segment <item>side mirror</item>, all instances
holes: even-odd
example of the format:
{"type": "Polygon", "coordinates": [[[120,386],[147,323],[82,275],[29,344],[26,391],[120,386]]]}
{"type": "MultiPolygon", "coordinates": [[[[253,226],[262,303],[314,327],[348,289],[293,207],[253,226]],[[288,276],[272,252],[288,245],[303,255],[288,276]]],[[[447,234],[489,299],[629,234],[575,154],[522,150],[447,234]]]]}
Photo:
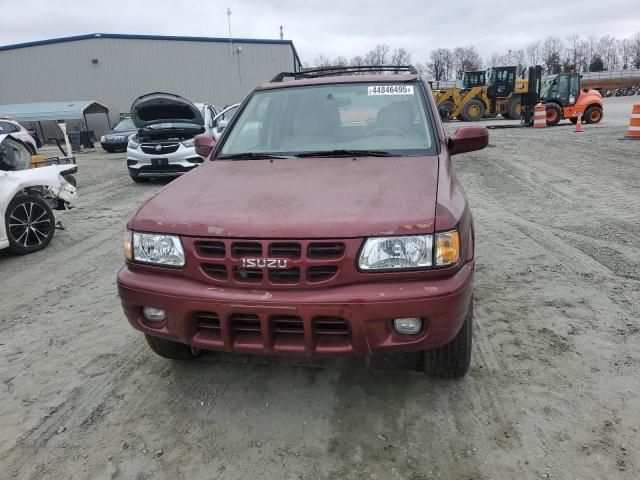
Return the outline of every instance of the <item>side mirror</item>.
{"type": "Polygon", "coordinates": [[[216,143],[215,139],[207,134],[200,134],[195,137],[195,150],[198,155],[206,159],[211,153],[216,143]]]}
{"type": "Polygon", "coordinates": [[[449,154],[452,155],[479,150],[486,148],[488,144],[489,133],[486,127],[476,126],[458,128],[448,139],[448,146],[449,154]]]}

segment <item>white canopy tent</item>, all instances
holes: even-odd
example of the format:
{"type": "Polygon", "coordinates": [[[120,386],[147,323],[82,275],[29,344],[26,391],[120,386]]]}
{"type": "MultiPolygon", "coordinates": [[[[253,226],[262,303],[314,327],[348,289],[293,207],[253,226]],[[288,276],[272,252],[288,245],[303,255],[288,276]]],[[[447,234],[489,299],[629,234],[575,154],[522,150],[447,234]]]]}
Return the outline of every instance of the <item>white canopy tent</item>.
{"type": "Polygon", "coordinates": [[[10,118],[19,122],[25,122],[38,123],[44,139],[46,138],[41,122],[46,121],[84,121],[84,127],[88,130],[87,115],[94,114],[105,114],[110,129],[109,109],[105,106],[93,100],[74,100],[72,101],[41,102],[29,103],[0,105],[0,118],[10,118]]]}

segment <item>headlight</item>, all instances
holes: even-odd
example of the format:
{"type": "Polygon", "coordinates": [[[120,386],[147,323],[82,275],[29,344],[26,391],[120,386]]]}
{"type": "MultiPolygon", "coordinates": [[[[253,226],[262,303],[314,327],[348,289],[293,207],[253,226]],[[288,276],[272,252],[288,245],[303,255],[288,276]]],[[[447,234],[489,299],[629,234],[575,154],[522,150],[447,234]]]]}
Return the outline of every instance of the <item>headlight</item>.
{"type": "Polygon", "coordinates": [[[445,266],[452,265],[458,262],[460,253],[459,233],[455,230],[447,232],[436,233],[435,262],[435,266],[445,266]]]}
{"type": "Polygon", "coordinates": [[[427,268],[432,266],[433,252],[433,235],[416,235],[414,236],[390,237],[368,238],[360,254],[358,263],[361,270],[387,270],[427,268]]]}
{"type": "Polygon", "coordinates": [[[130,138],[128,142],[128,148],[134,149],[134,150],[138,148],[140,144],[137,142],[132,138],[130,138]]]}
{"type": "Polygon", "coordinates": [[[185,265],[185,257],[184,252],[180,238],[174,235],[143,233],[126,231],[124,242],[125,257],[138,262],[159,265],[180,267],[185,265]]]}
{"type": "Polygon", "coordinates": [[[100,139],[101,143],[104,143],[106,139],[106,138],[104,135],[100,137],[102,138],[100,139]]]}
{"type": "Polygon", "coordinates": [[[194,147],[195,141],[195,139],[191,138],[193,139],[191,139],[181,142],[183,146],[187,148],[194,147]]]}

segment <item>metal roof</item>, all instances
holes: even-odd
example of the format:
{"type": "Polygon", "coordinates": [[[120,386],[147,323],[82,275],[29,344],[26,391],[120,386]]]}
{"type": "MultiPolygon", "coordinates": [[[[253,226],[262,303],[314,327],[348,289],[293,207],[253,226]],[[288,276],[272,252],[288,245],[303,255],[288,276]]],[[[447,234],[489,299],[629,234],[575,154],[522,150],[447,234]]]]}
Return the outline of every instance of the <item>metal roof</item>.
{"type": "Polygon", "coordinates": [[[19,121],[75,120],[82,119],[85,114],[100,113],[108,114],[109,110],[107,107],[93,100],[75,100],[73,101],[43,102],[16,104],[0,105],[0,118],[7,117],[19,121]]]}
{"type": "Polygon", "coordinates": [[[140,40],[188,41],[193,42],[228,43],[261,44],[270,44],[287,45],[291,46],[298,64],[302,64],[298,55],[296,48],[291,40],[266,39],[233,38],[207,37],[180,36],[145,35],[137,34],[91,33],[89,34],[65,37],[0,46],[0,51],[11,50],[46,45],[100,38],[113,39],[140,40]]]}

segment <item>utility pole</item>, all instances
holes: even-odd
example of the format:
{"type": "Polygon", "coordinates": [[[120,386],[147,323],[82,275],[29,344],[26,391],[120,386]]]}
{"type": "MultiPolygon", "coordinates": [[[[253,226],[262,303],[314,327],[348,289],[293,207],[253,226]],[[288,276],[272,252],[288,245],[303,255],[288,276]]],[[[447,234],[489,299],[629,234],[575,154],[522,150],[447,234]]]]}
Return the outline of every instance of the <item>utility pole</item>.
{"type": "Polygon", "coordinates": [[[230,53],[232,57],[233,55],[233,48],[231,30],[231,25],[230,20],[232,12],[231,11],[229,7],[228,8],[226,13],[228,17],[228,25],[229,37],[230,53]]]}
{"type": "Polygon", "coordinates": [[[280,40],[283,40],[283,27],[282,25],[279,27],[280,31],[280,40]]]}

